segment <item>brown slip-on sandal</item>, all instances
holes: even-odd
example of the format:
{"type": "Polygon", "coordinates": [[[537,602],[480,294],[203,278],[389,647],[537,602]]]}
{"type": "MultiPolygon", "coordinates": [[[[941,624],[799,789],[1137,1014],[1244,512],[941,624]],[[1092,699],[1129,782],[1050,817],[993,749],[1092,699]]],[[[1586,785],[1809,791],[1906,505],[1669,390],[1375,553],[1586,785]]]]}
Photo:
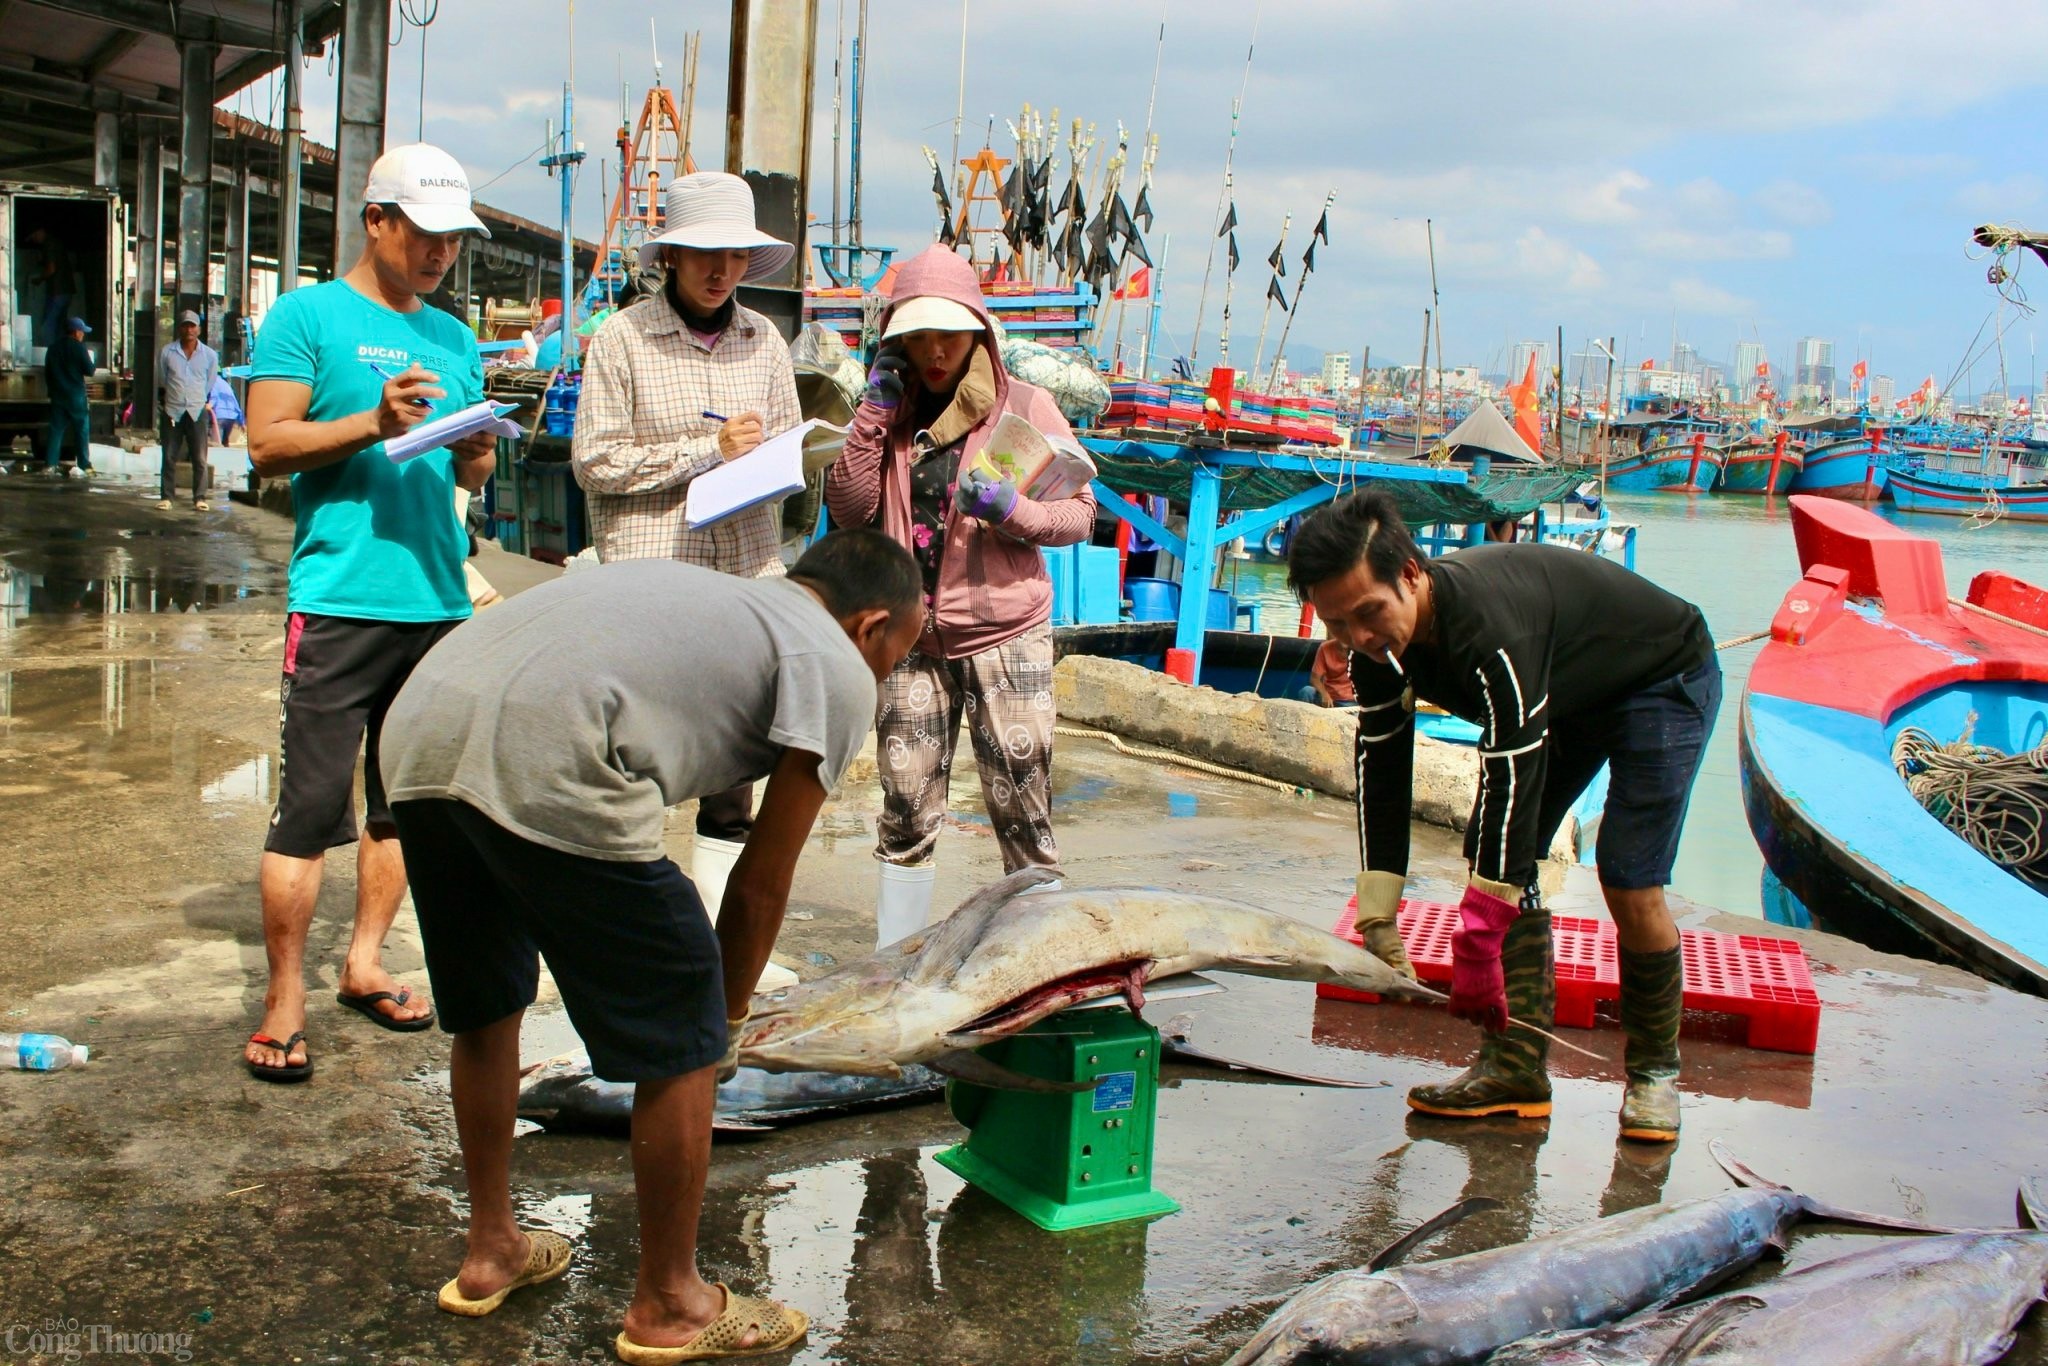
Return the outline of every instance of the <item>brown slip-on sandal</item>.
{"type": "Polygon", "coordinates": [[[674,1366],[678,1363],[765,1355],[788,1350],[804,1337],[810,1320],[803,1312],[770,1299],[736,1295],[721,1282],[716,1285],[726,1296],[726,1308],[689,1343],[673,1347],[648,1347],[635,1343],[621,1330],[614,1344],[618,1357],[630,1366],[674,1366]],[[757,1330],[758,1339],[753,1346],[740,1346],[750,1330],[757,1330]]]}
{"type": "Polygon", "coordinates": [[[561,1235],[547,1231],[529,1231],[529,1254],[524,1270],[499,1291],[479,1299],[466,1298],[459,1289],[459,1278],[451,1279],[439,1292],[437,1304],[444,1311],[467,1317],[482,1317],[495,1311],[514,1290],[560,1277],[567,1269],[571,1259],[571,1245],[561,1235]]]}

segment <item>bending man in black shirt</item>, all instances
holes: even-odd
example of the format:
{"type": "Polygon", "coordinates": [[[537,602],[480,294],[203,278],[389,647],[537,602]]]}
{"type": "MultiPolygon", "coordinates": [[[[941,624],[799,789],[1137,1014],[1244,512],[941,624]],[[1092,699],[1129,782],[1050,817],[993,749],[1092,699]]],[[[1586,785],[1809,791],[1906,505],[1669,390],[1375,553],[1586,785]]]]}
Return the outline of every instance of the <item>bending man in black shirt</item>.
{"type": "Polygon", "coordinates": [[[1383,944],[1404,886],[1408,860],[1415,699],[1434,703],[1480,726],[1481,782],[1464,841],[1470,876],[1453,941],[1452,1011],[1488,1029],[1474,1065],[1452,1081],[1411,1090],[1411,1108],[1438,1115],[1550,1114],[1545,1040],[1527,1031],[1502,1032],[1510,1014],[1548,1028],[1554,1012],[1550,920],[1536,887],[1536,866],[1572,805],[1605,762],[1611,783],[1596,847],[1602,890],[1618,930],[1627,1087],[1621,1111],[1622,1136],[1653,1141],[1675,1141],[1679,1125],[1677,1034],[1682,986],[1679,939],[1664,897],[1690,793],[1720,701],[1722,678],[1700,610],[1614,563],[1581,551],[1537,544],[1486,545],[1428,561],[1419,552],[1390,494],[1368,490],[1341,499],[1309,520],[1291,543],[1289,582],[1351,649],[1359,705],[1360,929],[1383,944]]]}

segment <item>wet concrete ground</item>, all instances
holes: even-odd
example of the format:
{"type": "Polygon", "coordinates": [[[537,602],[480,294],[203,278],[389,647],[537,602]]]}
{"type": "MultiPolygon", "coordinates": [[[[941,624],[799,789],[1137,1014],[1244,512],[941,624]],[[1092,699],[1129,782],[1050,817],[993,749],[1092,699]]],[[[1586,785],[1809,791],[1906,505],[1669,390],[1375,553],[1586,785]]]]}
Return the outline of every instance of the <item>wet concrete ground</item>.
{"type": "MultiPolygon", "coordinates": [[[[575,1237],[571,1274],[479,1322],[439,1314],[432,1297],[459,1261],[462,1196],[443,1078],[445,1037],[389,1034],[328,1003],[353,902],[352,862],[333,859],[313,939],[315,1080],[289,1089],[252,1081],[238,1060],[264,989],[254,873],[275,777],[276,678],[288,523],[247,508],[158,514],[140,491],[4,478],[0,490],[0,816],[7,834],[0,1028],[50,1030],[94,1046],[89,1068],[50,1075],[0,1073],[0,1336],[12,1360],[58,1360],[50,1319],[146,1337],[127,1360],[272,1363],[604,1361],[630,1294],[636,1249],[630,1169],[622,1140],[527,1133],[514,1173],[526,1215],[575,1237]]],[[[1230,976],[1228,993],[1160,1007],[1194,1016],[1194,1039],[1239,1056],[1390,1085],[1356,1092],[1228,1082],[1175,1068],[1161,1100],[1156,1182],[1184,1208],[1155,1222],[1063,1235],[1042,1234],[932,1161],[961,1132],[940,1104],[830,1121],[716,1149],[702,1239],[706,1273],[799,1304],[815,1324],[793,1361],[861,1363],[1220,1363],[1276,1303],[1314,1277],[1353,1264],[1462,1194],[1492,1194],[1509,1208],[1459,1226],[1424,1255],[1469,1251],[1655,1201],[1725,1190],[1705,1143],[1718,1135],[1760,1171],[1841,1204],[1974,1225],[2008,1222],[2019,1177],[2048,1171],[2048,1006],[1943,968],[1805,935],[1826,1009],[1816,1058],[1750,1051],[1728,1018],[1690,1017],[1684,1040],[1685,1136],[1670,1155],[1616,1145],[1620,1034],[1613,1024],[1567,1034],[1607,1061],[1562,1056],[1554,1119],[1467,1125],[1409,1117],[1401,1091],[1464,1064],[1475,1035],[1435,1010],[1318,1002],[1308,986],[1230,976]]],[[[1327,923],[1347,896],[1356,847],[1347,807],[1126,760],[1089,741],[1066,741],[1059,760],[1061,841],[1074,882],[1146,881],[1242,897],[1327,923]]],[[[853,782],[828,811],[800,873],[781,957],[808,973],[862,952],[871,941],[873,791],[853,782]]],[[[957,786],[962,820],[942,843],[942,902],[999,871],[968,772],[957,786]]],[[[1420,829],[1418,888],[1450,896],[1456,865],[1450,836],[1420,829]]],[[[1795,1239],[1791,1266],[1861,1244],[1861,1237],[1820,1229],[1795,1239]]],[[[574,1042],[545,1004],[528,1025],[535,1061],[574,1042]]],[[[402,913],[388,961],[423,984],[416,938],[402,913]]],[[[2009,1360],[2048,1364],[2048,1327],[2032,1323],[2009,1360]]],[[[1746,931],[1756,924],[1693,908],[1685,923],[1746,931]]],[[[1590,889],[1574,882],[1557,908],[1587,910],[1590,889]]],[[[670,846],[686,859],[688,822],[675,821],[670,846]]]]}

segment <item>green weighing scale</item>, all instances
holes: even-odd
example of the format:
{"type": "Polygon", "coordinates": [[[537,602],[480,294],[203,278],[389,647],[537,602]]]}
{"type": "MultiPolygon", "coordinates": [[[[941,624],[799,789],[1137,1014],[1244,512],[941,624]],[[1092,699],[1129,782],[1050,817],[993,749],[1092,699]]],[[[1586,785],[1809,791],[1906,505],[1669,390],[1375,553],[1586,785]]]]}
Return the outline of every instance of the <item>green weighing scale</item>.
{"type": "MultiPolygon", "coordinates": [[[[1152,1187],[1161,1037],[1157,1029],[1129,1012],[1121,997],[1110,997],[1062,1010],[1022,1032],[978,1050],[993,1062],[1024,1075],[1065,1082],[1094,1082],[1092,1089],[1060,1094],[993,1089],[958,1081],[948,1082],[948,1104],[955,1119],[971,1131],[967,1139],[937,1154],[936,1161],[1044,1229],[1061,1231],[1172,1214],[1179,1203],[1152,1187]]],[[[1147,1003],[1223,991],[1222,984],[1190,972],[1147,984],[1147,1003]]]]}

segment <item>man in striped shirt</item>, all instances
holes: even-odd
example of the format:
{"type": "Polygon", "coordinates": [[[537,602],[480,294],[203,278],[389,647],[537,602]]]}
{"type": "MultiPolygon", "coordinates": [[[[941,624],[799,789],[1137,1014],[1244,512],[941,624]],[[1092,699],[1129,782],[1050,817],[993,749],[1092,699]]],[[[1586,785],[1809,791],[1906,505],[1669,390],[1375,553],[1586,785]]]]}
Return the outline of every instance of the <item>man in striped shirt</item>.
{"type": "Polygon", "coordinates": [[[1390,493],[1370,489],[1341,499],[1306,522],[1290,548],[1290,584],[1350,649],[1359,705],[1360,926],[1376,950],[1399,942],[1390,926],[1407,878],[1415,700],[1432,702],[1480,727],[1481,782],[1464,841],[1470,875],[1453,941],[1452,1011],[1488,1030],[1474,1065],[1453,1081],[1411,1090],[1410,1107],[1429,1114],[1547,1116],[1552,1108],[1544,1039],[1525,1030],[1505,1031],[1509,1016],[1548,1028],[1554,1007],[1550,922],[1536,886],[1536,866],[1569,810],[1605,763],[1611,783],[1598,838],[1596,864],[1619,939],[1627,1085],[1621,1113],[1622,1137],[1668,1143],[1678,1131],[1677,1039],[1682,983],[1679,938],[1664,898],[1689,797],[1718,708],[1722,684],[1710,634],[1698,608],[1610,561],[1581,551],[1537,544],[1491,544],[1425,560],[1390,493]]]}

